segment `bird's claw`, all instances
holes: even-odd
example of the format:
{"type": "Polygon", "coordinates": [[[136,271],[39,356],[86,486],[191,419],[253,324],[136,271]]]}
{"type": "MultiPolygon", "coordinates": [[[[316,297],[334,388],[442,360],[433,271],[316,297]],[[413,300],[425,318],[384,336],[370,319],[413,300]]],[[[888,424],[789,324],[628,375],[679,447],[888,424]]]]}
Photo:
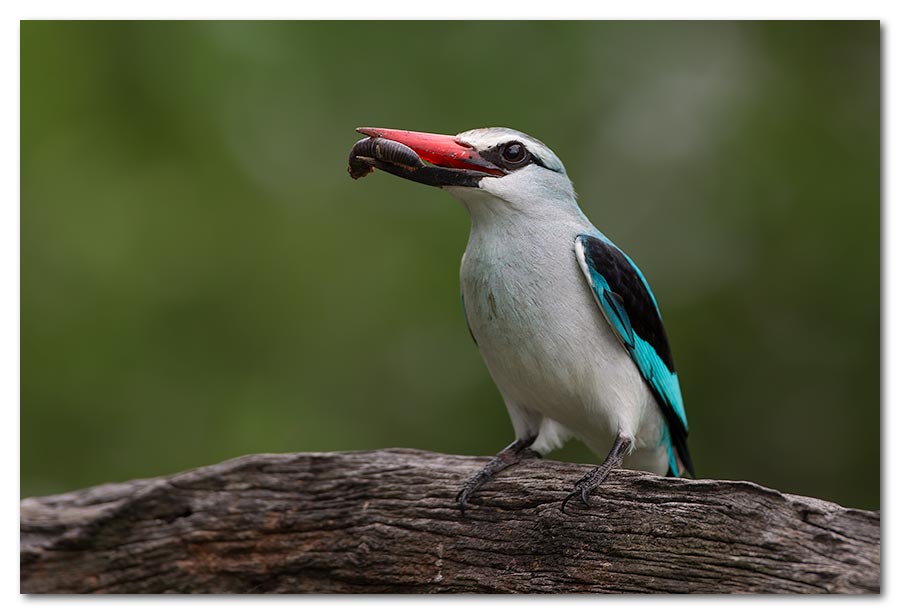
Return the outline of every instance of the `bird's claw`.
{"type": "Polygon", "coordinates": [[[465,515],[465,508],[472,491],[467,485],[459,491],[456,496],[455,499],[456,504],[459,509],[461,514],[465,515]]]}
{"type": "Polygon", "coordinates": [[[466,505],[470,496],[499,472],[519,462],[524,458],[535,456],[540,457],[538,453],[531,450],[529,446],[534,442],[535,436],[524,439],[518,439],[501,451],[486,465],[466,482],[456,496],[455,501],[460,511],[464,516],[466,505]]]}
{"type": "Polygon", "coordinates": [[[610,468],[604,464],[595,468],[576,481],[573,490],[564,500],[560,508],[564,513],[567,503],[573,498],[578,496],[587,508],[591,507],[589,497],[598,486],[604,482],[609,473],[610,468]]]}
{"type": "Polygon", "coordinates": [[[581,498],[583,502],[586,507],[590,507],[589,494],[591,491],[590,489],[580,488],[579,491],[581,498]]]}
{"type": "Polygon", "coordinates": [[[561,505],[560,511],[565,512],[566,504],[573,498],[577,496],[580,498],[586,507],[591,507],[589,496],[594,489],[594,487],[585,487],[581,484],[586,480],[583,478],[577,482],[574,489],[570,494],[566,496],[561,505]]]}

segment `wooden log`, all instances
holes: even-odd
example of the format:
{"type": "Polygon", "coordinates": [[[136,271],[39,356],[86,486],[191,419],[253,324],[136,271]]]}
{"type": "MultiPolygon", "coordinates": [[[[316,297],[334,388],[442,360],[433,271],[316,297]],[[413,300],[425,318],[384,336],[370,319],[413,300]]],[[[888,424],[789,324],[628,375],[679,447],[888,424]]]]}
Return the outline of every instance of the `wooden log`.
{"type": "Polygon", "coordinates": [[[667,479],[640,472],[616,471],[593,497],[590,509],[574,501],[561,513],[560,502],[589,466],[534,459],[525,461],[496,478],[473,497],[464,516],[453,502],[461,483],[488,459],[392,449],[366,452],[252,455],[166,477],[103,485],[60,495],[26,499],[21,502],[21,590],[26,593],[495,593],[649,592],[678,593],[876,593],[880,591],[880,514],[771,490],[749,482],[667,479]]]}

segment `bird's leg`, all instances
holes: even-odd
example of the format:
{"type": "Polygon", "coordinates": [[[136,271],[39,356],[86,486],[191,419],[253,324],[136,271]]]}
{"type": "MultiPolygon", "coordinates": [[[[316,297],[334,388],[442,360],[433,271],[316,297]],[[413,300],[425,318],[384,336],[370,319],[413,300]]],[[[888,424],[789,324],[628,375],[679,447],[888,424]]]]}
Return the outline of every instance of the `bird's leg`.
{"type": "Polygon", "coordinates": [[[613,469],[619,468],[622,464],[624,458],[633,443],[630,439],[620,433],[616,438],[610,451],[603,463],[592,470],[576,482],[574,490],[562,501],[561,511],[565,511],[565,506],[570,500],[578,495],[586,506],[590,508],[589,496],[593,490],[603,483],[613,469]]]}
{"type": "Polygon", "coordinates": [[[461,512],[464,513],[466,504],[470,496],[479,488],[496,474],[505,469],[520,462],[524,458],[541,456],[528,447],[536,440],[536,435],[523,439],[517,439],[501,451],[477,473],[467,481],[457,495],[456,500],[461,512]]]}

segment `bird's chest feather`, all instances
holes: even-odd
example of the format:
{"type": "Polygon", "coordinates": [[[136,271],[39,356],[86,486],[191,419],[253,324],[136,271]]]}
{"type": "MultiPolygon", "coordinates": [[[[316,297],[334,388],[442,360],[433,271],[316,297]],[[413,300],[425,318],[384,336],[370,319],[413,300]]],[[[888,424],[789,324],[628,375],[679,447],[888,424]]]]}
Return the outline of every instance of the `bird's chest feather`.
{"type": "Polygon", "coordinates": [[[515,245],[481,246],[466,251],[461,268],[461,286],[468,324],[490,370],[498,382],[564,385],[585,367],[586,352],[594,352],[589,362],[594,364],[598,358],[592,347],[598,339],[597,325],[602,325],[587,286],[583,280],[570,245],[562,241],[552,247],[530,244],[517,249],[515,245]],[[583,342],[586,330],[592,333],[587,345],[583,342]]]}
{"type": "Polygon", "coordinates": [[[467,319],[480,348],[482,342],[490,346],[514,345],[518,347],[535,339],[547,325],[554,326],[546,319],[559,317],[551,300],[555,287],[559,285],[547,269],[520,254],[489,252],[466,253],[461,270],[461,286],[467,319]]]}
{"type": "Polygon", "coordinates": [[[607,439],[625,424],[636,425],[627,429],[629,433],[638,434],[643,417],[652,406],[652,398],[637,369],[605,319],[578,265],[574,250],[575,232],[569,236],[541,237],[522,240],[498,239],[498,232],[481,239],[471,237],[461,267],[461,286],[467,322],[490,373],[507,402],[552,418],[577,433],[590,445],[602,447],[608,445],[607,439]]]}

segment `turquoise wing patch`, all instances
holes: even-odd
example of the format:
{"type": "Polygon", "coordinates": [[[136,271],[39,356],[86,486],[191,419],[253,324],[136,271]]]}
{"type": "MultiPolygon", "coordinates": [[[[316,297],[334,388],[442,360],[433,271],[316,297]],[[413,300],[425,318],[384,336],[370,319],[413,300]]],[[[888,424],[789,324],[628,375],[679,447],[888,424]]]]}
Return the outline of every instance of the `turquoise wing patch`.
{"type": "Polygon", "coordinates": [[[657,400],[668,424],[661,443],[669,449],[670,467],[674,475],[679,475],[672,448],[676,450],[684,466],[691,475],[695,474],[686,443],[688,423],[678,379],[668,342],[656,302],[643,276],[631,260],[613,244],[604,238],[580,234],[576,241],[576,257],[605,318],[632,359],[657,400]]]}

